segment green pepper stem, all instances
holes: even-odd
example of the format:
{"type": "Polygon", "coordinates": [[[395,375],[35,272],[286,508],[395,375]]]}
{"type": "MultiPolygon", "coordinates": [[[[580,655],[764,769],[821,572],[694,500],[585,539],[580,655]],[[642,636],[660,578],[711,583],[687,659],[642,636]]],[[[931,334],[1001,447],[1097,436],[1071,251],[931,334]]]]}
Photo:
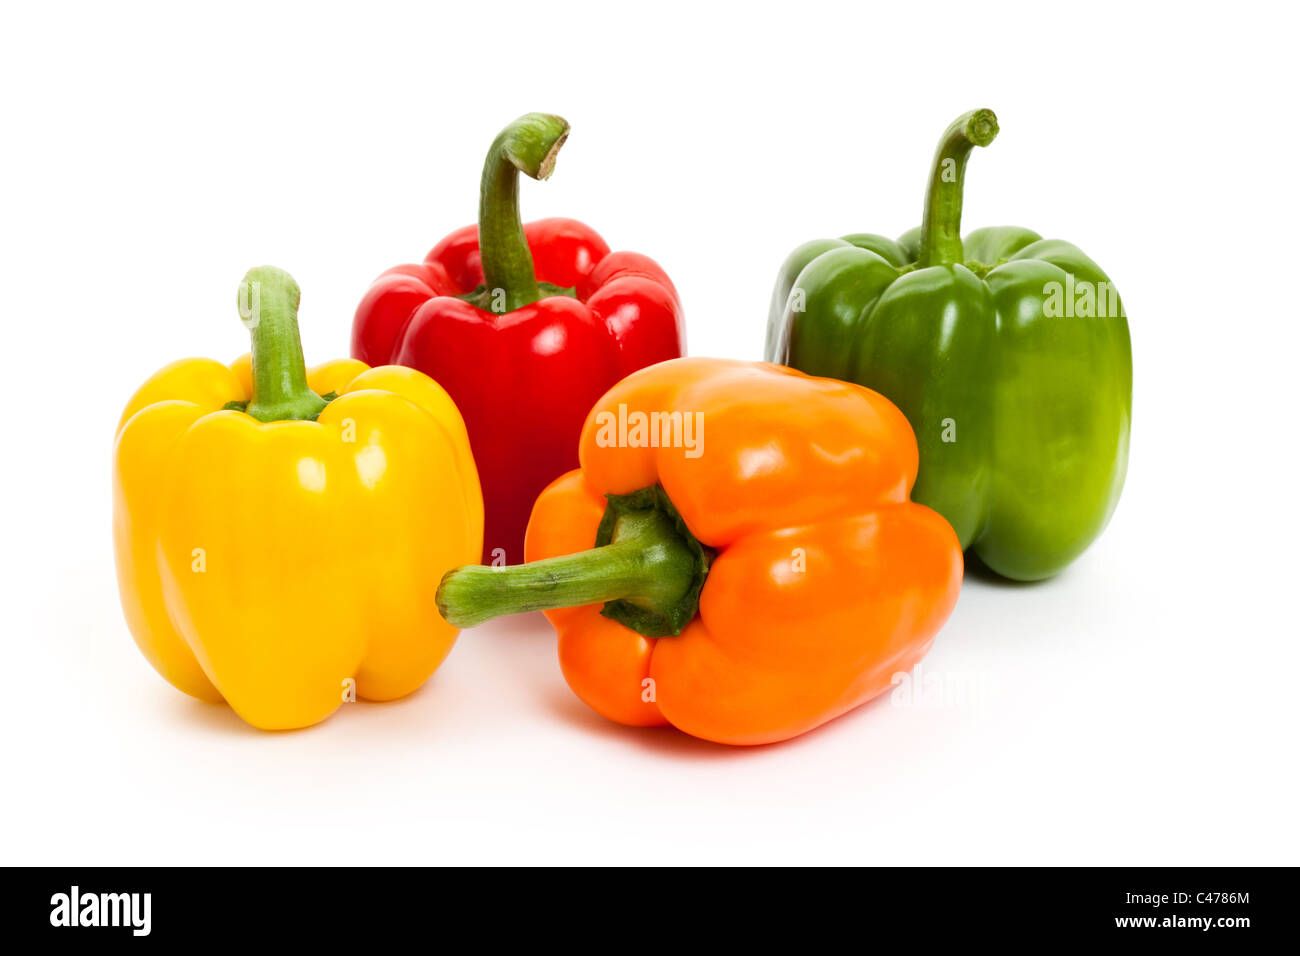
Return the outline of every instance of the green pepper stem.
{"type": "Polygon", "coordinates": [[[241,318],[250,331],[252,350],[252,394],[245,412],[263,422],[286,420],[315,420],[327,403],[308,387],[297,319],[300,291],[296,282],[286,271],[270,266],[262,266],[249,270],[239,288],[238,305],[241,318]]]}
{"type": "MultiPolygon", "coordinates": [[[[585,551],[520,565],[496,567],[477,565],[457,568],[444,575],[435,598],[441,615],[456,627],[471,627],[498,616],[606,602],[625,601],[656,616],[686,599],[697,600],[701,573],[696,553],[675,527],[673,518],[661,511],[649,510],[620,515],[611,543],[585,551]]],[[[680,626],[659,631],[651,636],[680,632],[680,626]]],[[[694,616],[693,605],[681,624],[694,616]]]]}
{"type": "Polygon", "coordinates": [[[918,265],[922,267],[957,263],[964,259],[960,232],[965,168],[972,149],[976,146],[988,146],[995,138],[999,129],[995,114],[989,109],[978,109],[962,115],[946,130],[935,153],[926,196],[918,265]]]}
{"type": "Polygon", "coordinates": [[[479,213],[479,241],[486,288],[490,294],[500,289],[503,294],[504,311],[511,311],[541,299],[532,257],[525,238],[519,207],[519,171],[536,180],[546,180],[553,170],[557,154],[568,135],[569,123],[557,116],[530,112],[514,121],[497,136],[488,152],[482,174],[479,213]]]}

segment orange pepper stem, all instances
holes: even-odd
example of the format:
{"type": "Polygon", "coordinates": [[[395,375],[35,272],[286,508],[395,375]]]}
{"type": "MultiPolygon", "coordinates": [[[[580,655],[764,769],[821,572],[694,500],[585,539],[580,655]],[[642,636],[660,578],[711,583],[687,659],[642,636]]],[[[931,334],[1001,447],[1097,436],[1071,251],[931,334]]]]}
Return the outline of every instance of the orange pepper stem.
{"type": "Polygon", "coordinates": [[[510,567],[466,566],[447,572],[438,588],[437,603],[441,615],[456,627],[470,627],[501,615],[605,603],[601,613],[649,637],[676,636],[694,617],[713,552],[695,540],[660,487],[654,486],[625,496],[607,496],[608,506],[597,535],[595,549],[510,567]]]}
{"type": "Polygon", "coordinates": [[[245,409],[248,414],[264,422],[288,420],[315,420],[328,402],[309,388],[297,319],[300,290],[295,280],[286,271],[270,266],[262,266],[249,270],[239,288],[238,306],[241,319],[251,332],[253,393],[245,409]]]}

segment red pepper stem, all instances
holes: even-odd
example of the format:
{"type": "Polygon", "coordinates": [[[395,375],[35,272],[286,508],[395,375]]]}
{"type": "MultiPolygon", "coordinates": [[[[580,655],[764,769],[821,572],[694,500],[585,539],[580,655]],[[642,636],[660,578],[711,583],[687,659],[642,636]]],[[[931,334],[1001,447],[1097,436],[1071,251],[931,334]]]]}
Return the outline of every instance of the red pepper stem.
{"type": "Polygon", "coordinates": [[[970,154],[975,146],[988,146],[995,138],[999,129],[995,114],[989,109],[978,109],[962,115],[946,130],[935,153],[926,197],[920,244],[919,267],[959,263],[964,259],[960,231],[965,168],[970,154]]]}
{"type": "Polygon", "coordinates": [[[252,394],[246,408],[246,413],[263,422],[287,420],[314,420],[326,406],[326,401],[308,387],[297,317],[300,295],[299,286],[287,272],[271,266],[261,266],[248,271],[238,290],[238,306],[241,319],[250,331],[252,350],[252,394]]]}
{"type": "Polygon", "coordinates": [[[542,298],[535,273],[533,260],[525,238],[519,207],[519,172],[537,180],[546,180],[553,170],[557,153],[569,134],[569,123],[557,116],[530,112],[514,121],[497,136],[487,154],[482,176],[479,213],[479,241],[488,302],[498,311],[509,312],[542,298]]]}

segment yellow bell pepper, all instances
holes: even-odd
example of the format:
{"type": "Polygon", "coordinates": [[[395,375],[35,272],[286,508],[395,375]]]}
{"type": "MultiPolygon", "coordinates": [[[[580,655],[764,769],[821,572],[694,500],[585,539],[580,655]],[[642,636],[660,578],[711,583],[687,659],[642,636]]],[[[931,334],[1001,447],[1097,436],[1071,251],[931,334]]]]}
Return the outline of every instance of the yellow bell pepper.
{"type": "Polygon", "coordinates": [[[226,700],[247,723],[268,730],[312,725],[355,697],[387,701],[418,689],[444,659],[459,632],[438,615],[434,595],[445,571],[479,559],[484,505],[464,423],[454,403],[436,382],[416,370],[395,366],[371,367],[352,359],[305,369],[297,326],[298,286],[288,274],[267,266],[250,271],[240,288],[240,313],[252,337],[252,353],[228,366],[209,359],[180,360],[156,373],[132,396],[119,423],[114,455],[114,540],[121,600],[130,630],[146,659],[175,687],[202,700],[226,700]]]}

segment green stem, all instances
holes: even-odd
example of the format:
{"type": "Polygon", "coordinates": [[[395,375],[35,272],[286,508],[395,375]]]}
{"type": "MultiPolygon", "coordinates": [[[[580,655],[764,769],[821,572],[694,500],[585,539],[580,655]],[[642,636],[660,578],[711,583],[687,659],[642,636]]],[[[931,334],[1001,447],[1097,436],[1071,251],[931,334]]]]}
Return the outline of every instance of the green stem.
{"type": "Polygon", "coordinates": [[[612,496],[594,549],[515,566],[463,566],[445,574],[437,592],[437,605],[443,617],[456,627],[471,627],[498,616],[604,602],[604,614],[652,638],[678,634],[694,616],[712,553],[692,537],[660,488],[654,487],[626,496],[612,496]]]}
{"type": "Polygon", "coordinates": [[[445,574],[437,594],[438,607],[448,621],[459,627],[471,627],[498,616],[628,599],[648,604],[665,595],[676,598],[684,588],[677,572],[690,563],[679,560],[686,555],[684,548],[676,555],[670,542],[655,542],[649,546],[638,536],[586,551],[520,565],[495,567],[479,565],[462,567],[445,574]]]}
{"type": "Polygon", "coordinates": [[[296,282],[287,272],[271,266],[262,266],[250,270],[239,287],[238,300],[240,316],[250,331],[252,347],[252,395],[245,411],[262,422],[288,420],[314,420],[326,406],[326,401],[308,387],[297,319],[300,291],[296,282]]]}
{"type": "Polygon", "coordinates": [[[556,157],[569,132],[569,123],[557,116],[530,112],[514,121],[497,136],[488,152],[482,175],[479,214],[479,239],[486,290],[490,294],[500,289],[504,295],[504,311],[512,311],[542,298],[534,269],[534,263],[525,238],[519,208],[519,171],[536,180],[546,180],[553,170],[556,157]]]}
{"type": "Polygon", "coordinates": [[[997,118],[990,109],[978,109],[962,115],[944,133],[934,157],[925,203],[918,266],[923,267],[962,262],[963,256],[960,228],[965,168],[972,149],[976,146],[988,146],[998,134],[997,118]]]}

